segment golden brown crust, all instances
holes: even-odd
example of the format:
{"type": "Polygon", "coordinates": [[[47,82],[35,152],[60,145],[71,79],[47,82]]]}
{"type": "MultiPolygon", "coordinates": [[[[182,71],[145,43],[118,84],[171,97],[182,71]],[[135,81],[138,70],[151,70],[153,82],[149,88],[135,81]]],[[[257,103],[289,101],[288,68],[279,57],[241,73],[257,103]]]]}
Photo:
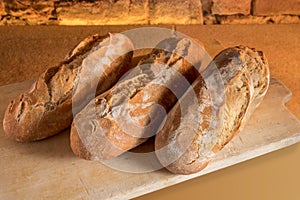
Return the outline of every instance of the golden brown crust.
{"type": "MultiPolygon", "coordinates": [[[[73,117],[72,108],[72,102],[76,102],[78,107],[74,110],[79,109],[88,102],[89,98],[87,94],[92,92],[89,87],[83,87],[77,90],[78,84],[78,78],[81,72],[91,70],[96,67],[93,63],[87,64],[87,61],[94,61],[98,59],[95,55],[100,47],[108,42],[113,37],[110,35],[102,36],[98,35],[94,35],[85,39],[77,45],[59,65],[48,69],[38,77],[37,81],[32,85],[30,89],[11,101],[5,113],[3,124],[5,133],[8,137],[21,142],[33,141],[42,139],[57,134],[71,125],[73,117]],[[75,99],[73,96],[75,91],[75,99]]],[[[106,76],[101,77],[95,86],[98,84],[97,93],[101,93],[109,89],[128,68],[132,55],[131,51],[111,62],[110,66],[106,67],[106,76]]],[[[125,41],[124,49],[132,49],[128,41],[125,41]]]]}
{"type": "MultiPolygon", "coordinates": [[[[72,127],[72,131],[73,130],[70,135],[70,144],[71,148],[75,155],[76,155],[81,158],[91,159],[91,155],[84,146],[81,141],[77,132],[77,129],[72,127]]],[[[71,125],[74,126],[74,124],[71,125]]]]}
{"type": "MultiPolygon", "coordinates": [[[[164,117],[164,113],[168,112],[176,102],[178,97],[182,95],[190,84],[199,76],[198,70],[176,53],[176,50],[189,51],[189,46],[188,41],[173,38],[163,42],[168,45],[173,47],[168,51],[161,49],[155,49],[148,55],[144,56],[132,73],[128,75],[128,79],[116,85],[105,94],[98,96],[75,117],[71,131],[71,135],[76,134],[81,138],[84,147],[72,146],[77,144],[71,142],[72,149],[87,149],[93,156],[85,159],[102,160],[109,159],[115,157],[128,150],[133,148],[146,141],[149,136],[155,134],[164,117]],[[96,116],[92,117],[91,116],[96,112],[96,116]],[[188,83],[184,84],[183,79],[188,83]]],[[[77,151],[73,152],[78,155],[77,151]]]]}
{"type": "MultiPolygon", "coordinates": [[[[262,52],[242,46],[238,46],[226,49],[219,53],[203,73],[205,80],[214,80],[214,75],[219,73],[224,85],[224,99],[222,104],[217,106],[218,111],[220,118],[213,118],[214,108],[212,101],[209,101],[212,93],[206,90],[206,85],[197,80],[192,86],[197,96],[198,101],[194,109],[182,110],[178,102],[169,113],[165,124],[161,131],[156,135],[155,144],[155,148],[157,156],[161,163],[170,171],[177,174],[189,174],[198,172],[204,168],[215,153],[221,149],[238,133],[248,117],[264,96],[267,90],[269,82],[269,71],[267,62],[262,52]],[[187,123],[193,119],[202,118],[202,124],[197,129],[197,123],[191,126],[187,123]],[[215,130],[209,128],[211,122],[219,120],[220,126],[215,130]],[[201,109],[201,112],[196,111],[196,116],[194,111],[206,104],[206,109],[201,109]]],[[[192,102],[187,97],[191,89],[182,97],[182,101],[192,102]]],[[[223,96],[221,91],[220,96],[223,96]]]]}
{"type": "Polygon", "coordinates": [[[223,76],[223,80],[228,80],[230,81],[225,81],[225,93],[224,116],[224,125],[221,131],[219,140],[214,149],[216,151],[222,149],[234,136],[238,134],[241,129],[256,107],[259,105],[267,91],[269,83],[269,69],[267,60],[263,53],[254,49],[240,45],[235,47],[227,48],[219,53],[214,60],[216,65],[225,76],[223,76]],[[240,71],[240,73],[230,80],[226,77],[226,71],[229,73],[230,69],[227,68],[231,68],[240,71]],[[234,112],[234,108],[238,109],[238,113],[234,112]],[[239,83],[241,80],[244,84],[239,83]],[[225,70],[223,73],[221,69],[225,70]],[[242,101],[246,102],[241,104],[242,101]]]}
{"type": "Polygon", "coordinates": [[[97,125],[92,121],[85,116],[91,116],[91,113],[93,105],[89,103],[88,107],[91,109],[85,109],[78,113],[72,125],[71,130],[70,144],[73,152],[78,157],[90,160],[97,160],[101,159],[106,160],[118,156],[132,146],[136,146],[145,141],[144,139],[136,139],[125,133],[116,125],[114,121],[104,118],[98,119],[97,125]],[[100,126],[103,130],[103,134],[96,132],[91,133],[91,130],[99,129],[100,126]],[[79,136],[77,129],[78,130],[87,132],[81,132],[79,136]],[[80,122],[76,124],[76,120],[80,120],[80,122]],[[95,133],[98,136],[91,135],[95,133]],[[91,134],[87,136],[83,134],[91,134]],[[92,153],[90,153],[92,149],[92,153]]]}
{"type": "Polygon", "coordinates": [[[172,109],[169,113],[163,127],[156,136],[155,141],[155,149],[157,157],[163,166],[173,173],[180,174],[189,174],[194,173],[204,168],[208,164],[208,160],[201,160],[201,153],[199,149],[202,145],[202,133],[208,131],[211,122],[212,110],[211,98],[205,83],[201,77],[197,77],[199,78],[194,82],[193,87],[188,90],[181,99],[172,109]],[[198,112],[201,112],[201,116],[197,118],[198,112]]]}

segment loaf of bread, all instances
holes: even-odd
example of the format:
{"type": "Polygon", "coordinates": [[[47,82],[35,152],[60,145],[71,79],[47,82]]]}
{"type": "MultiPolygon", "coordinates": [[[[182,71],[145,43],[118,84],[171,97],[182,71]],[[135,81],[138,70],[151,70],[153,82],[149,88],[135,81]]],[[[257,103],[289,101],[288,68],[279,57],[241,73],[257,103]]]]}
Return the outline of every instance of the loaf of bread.
{"type": "Polygon", "coordinates": [[[33,84],[31,88],[10,102],[5,114],[3,123],[5,134],[14,140],[22,142],[39,140],[54,135],[67,128],[71,125],[73,119],[73,115],[88,103],[91,99],[112,87],[118,80],[129,68],[129,64],[133,54],[133,44],[125,35],[119,34],[108,34],[104,36],[96,35],[88,37],[79,43],[66,57],[63,61],[56,66],[49,68],[42,74],[38,78],[33,84]]]}
{"type": "Polygon", "coordinates": [[[126,76],[124,80],[117,84],[107,92],[97,97],[93,100],[80,112],[75,116],[71,129],[71,147],[75,155],[85,159],[98,160],[104,160],[113,158],[128,150],[133,148],[145,141],[156,133],[165,116],[190,85],[199,75],[201,53],[198,57],[199,60],[193,65],[185,59],[191,54],[192,44],[188,39],[174,38],[169,38],[160,42],[153,50],[150,54],[145,56],[131,72],[126,76]]]}
{"type": "Polygon", "coordinates": [[[170,171],[177,174],[189,174],[198,172],[204,168],[213,157],[215,153],[222,149],[241,129],[246,120],[258,105],[267,91],[269,83],[269,73],[268,64],[266,59],[262,52],[243,46],[238,46],[226,49],[219,53],[200,76],[172,109],[169,113],[163,126],[156,136],[155,141],[155,148],[156,154],[160,162],[170,171]],[[216,80],[223,83],[216,86],[216,80]]]}

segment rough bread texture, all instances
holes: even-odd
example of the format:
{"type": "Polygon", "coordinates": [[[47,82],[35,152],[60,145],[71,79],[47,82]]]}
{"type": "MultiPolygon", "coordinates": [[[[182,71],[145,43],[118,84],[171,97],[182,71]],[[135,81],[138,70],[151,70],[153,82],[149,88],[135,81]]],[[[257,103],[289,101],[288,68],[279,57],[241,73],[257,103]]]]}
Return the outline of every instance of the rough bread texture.
{"type": "Polygon", "coordinates": [[[181,173],[186,174],[193,170],[200,170],[206,166],[207,161],[200,160],[201,155],[199,149],[202,145],[203,139],[203,133],[207,133],[211,123],[212,107],[210,94],[201,76],[194,83],[193,85],[176,104],[169,113],[162,129],[156,136],[155,143],[155,150],[158,158],[162,165],[165,166],[174,173],[181,173]]]}
{"type": "Polygon", "coordinates": [[[161,163],[170,171],[177,174],[189,174],[198,172],[206,166],[215,153],[224,147],[240,130],[249,116],[259,104],[268,89],[269,81],[269,73],[268,64],[265,57],[262,52],[243,46],[239,46],[226,49],[219,53],[209,65],[202,74],[204,81],[199,77],[188,91],[168,114],[166,122],[160,132],[156,135],[155,144],[155,148],[157,156],[161,163]],[[213,92],[217,88],[209,88],[205,83],[215,79],[218,73],[224,87],[223,92],[219,92],[221,97],[221,104],[216,106],[215,103],[219,101],[214,100],[217,96],[212,96],[213,92]],[[189,93],[195,92],[197,100],[191,101],[189,93]],[[186,109],[181,108],[186,102],[195,102],[186,109]],[[217,111],[217,115],[213,114],[217,111]]]}
{"type": "Polygon", "coordinates": [[[214,149],[216,151],[220,149],[230,141],[234,135],[238,133],[257,106],[259,105],[267,91],[270,79],[268,63],[264,54],[260,51],[243,46],[235,46],[237,47],[228,48],[219,53],[214,60],[214,63],[220,71],[225,87],[225,97],[224,112],[223,118],[224,124],[223,128],[221,131],[218,142],[214,149]],[[240,80],[236,75],[234,79],[229,79],[228,74],[231,74],[232,69],[241,71],[239,72],[240,80]]]}
{"type": "Polygon", "coordinates": [[[150,54],[145,56],[133,70],[119,83],[106,93],[97,97],[93,100],[75,117],[71,130],[71,147],[75,155],[86,159],[97,160],[109,159],[117,156],[126,151],[135,147],[143,142],[156,133],[164,117],[174,105],[193,81],[199,76],[200,60],[198,66],[195,67],[183,58],[190,52],[190,41],[186,39],[174,38],[170,38],[160,42],[150,54]]]}
{"type": "Polygon", "coordinates": [[[132,55],[132,43],[126,36],[119,34],[108,34],[104,36],[94,35],[89,37],[80,42],[66,57],[63,61],[56,66],[48,69],[38,77],[37,81],[33,84],[29,90],[25,92],[15,99],[9,104],[4,117],[3,123],[5,134],[9,137],[17,141],[23,142],[39,140],[56,134],[70,126],[72,122],[74,112],[78,112],[83,106],[87,104],[92,97],[105,91],[111,87],[120,77],[124,73],[129,69],[129,65],[132,55]],[[105,60],[107,52],[111,55],[111,59],[105,60]],[[89,81],[84,81],[84,77],[88,77],[89,81]],[[104,72],[101,76],[99,72],[104,72]],[[72,109],[72,103],[74,104],[72,109]]]}

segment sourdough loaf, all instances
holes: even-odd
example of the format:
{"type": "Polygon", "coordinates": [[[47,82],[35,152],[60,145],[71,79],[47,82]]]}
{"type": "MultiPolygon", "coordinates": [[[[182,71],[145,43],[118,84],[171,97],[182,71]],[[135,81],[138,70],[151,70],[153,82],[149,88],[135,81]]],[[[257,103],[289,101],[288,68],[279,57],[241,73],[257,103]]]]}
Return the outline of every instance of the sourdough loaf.
{"type": "Polygon", "coordinates": [[[194,66],[185,59],[191,52],[191,41],[180,38],[168,38],[159,43],[150,54],[145,56],[133,70],[119,83],[106,93],[99,96],[92,100],[75,118],[71,130],[71,147],[75,155],[86,159],[97,160],[103,160],[112,158],[117,156],[128,150],[133,148],[147,140],[147,138],[155,134],[164,117],[186,90],[189,86],[199,75],[198,70],[201,65],[200,60],[194,66]]]}
{"type": "Polygon", "coordinates": [[[229,48],[224,50],[217,55],[193,85],[169,113],[162,129],[156,136],[155,141],[155,146],[156,154],[161,163],[170,171],[177,174],[189,174],[198,172],[205,167],[216,152],[220,150],[231,140],[233,136],[239,132],[245,121],[259,104],[268,89],[269,81],[269,73],[268,64],[265,57],[262,52],[243,46],[229,48]],[[219,91],[219,96],[213,95],[215,88],[209,88],[214,84],[210,84],[216,80],[216,76],[220,77],[219,81],[222,81],[223,89],[219,91]],[[185,109],[179,108],[187,102],[193,102],[185,109]],[[191,93],[195,93],[196,99],[191,99],[191,93]],[[215,101],[218,97],[222,101],[215,101]],[[216,106],[216,102],[222,102],[216,106]],[[206,86],[208,82],[210,87],[206,86]]]}
{"type": "Polygon", "coordinates": [[[76,113],[84,106],[96,95],[102,93],[111,87],[129,68],[129,63],[131,59],[133,46],[131,42],[125,35],[119,34],[109,34],[102,36],[96,34],[85,39],[75,46],[62,62],[55,66],[48,69],[38,77],[37,81],[34,82],[31,88],[10,102],[6,111],[3,123],[5,134],[14,140],[22,142],[39,140],[54,135],[67,128],[71,125],[73,117],[72,109],[76,113]]]}

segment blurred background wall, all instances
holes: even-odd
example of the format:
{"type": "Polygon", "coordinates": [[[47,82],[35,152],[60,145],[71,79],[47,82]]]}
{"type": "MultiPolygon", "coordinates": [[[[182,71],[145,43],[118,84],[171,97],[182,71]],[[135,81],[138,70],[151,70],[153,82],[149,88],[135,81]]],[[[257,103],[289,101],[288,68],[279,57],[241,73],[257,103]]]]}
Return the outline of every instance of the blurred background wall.
{"type": "Polygon", "coordinates": [[[300,23],[300,0],[84,0],[0,0],[0,17],[1,15],[0,25],[48,25],[52,24],[57,25],[113,25],[136,24],[242,24],[293,23],[300,23]]]}

